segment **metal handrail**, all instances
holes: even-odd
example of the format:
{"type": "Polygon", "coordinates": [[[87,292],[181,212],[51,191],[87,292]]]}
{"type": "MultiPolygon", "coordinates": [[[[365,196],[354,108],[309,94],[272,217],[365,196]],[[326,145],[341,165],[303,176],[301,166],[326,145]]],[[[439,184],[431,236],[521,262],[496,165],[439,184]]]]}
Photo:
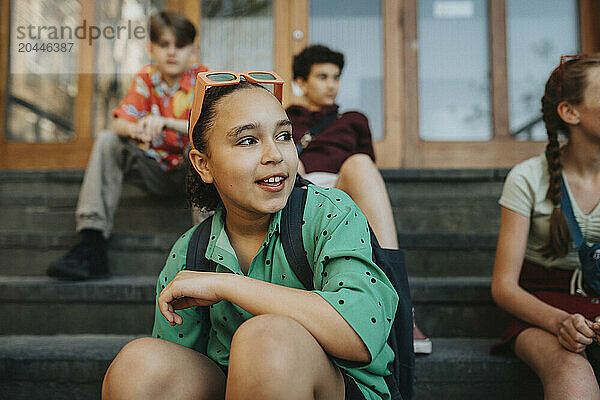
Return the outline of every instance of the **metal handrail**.
{"type": "Polygon", "coordinates": [[[531,139],[533,135],[532,134],[532,128],[543,120],[543,116],[539,115],[525,124],[521,127],[515,130],[510,132],[510,136],[512,137],[516,137],[524,132],[527,132],[527,138],[531,139]]]}
{"type": "Polygon", "coordinates": [[[50,121],[64,130],[70,132],[73,130],[73,125],[70,121],[63,119],[56,115],[44,110],[37,106],[23,99],[10,94],[8,96],[8,105],[10,106],[11,103],[17,104],[28,109],[39,117],[44,118],[50,121]]]}

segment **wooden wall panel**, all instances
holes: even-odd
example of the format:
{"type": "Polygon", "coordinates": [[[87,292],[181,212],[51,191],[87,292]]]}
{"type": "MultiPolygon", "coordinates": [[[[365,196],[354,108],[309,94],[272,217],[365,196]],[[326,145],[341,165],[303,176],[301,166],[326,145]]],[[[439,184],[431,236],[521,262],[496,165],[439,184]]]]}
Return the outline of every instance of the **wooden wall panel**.
{"type": "Polygon", "coordinates": [[[309,0],[273,0],[274,28],[274,65],[274,70],[285,80],[283,99],[283,103],[285,107],[298,101],[293,94],[291,86],[293,78],[292,67],[292,57],[308,45],[309,22],[309,0]]]}
{"type": "Polygon", "coordinates": [[[373,142],[378,167],[386,169],[400,168],[402,164],[404,130],[403,123],[406,108],[404,92],[405,91],[403,50],[402,13],[402,2],[394,0],[383,0],[384,42],[384,95],[384,139],[373,142]]]}
{"type": "Polygon", "coordinates": [[[201,19],[201,6],[202,8],[201,0],[167,0],[166,6],[168,10],[175,11],[185,15],[196,27],[198,30],[197,42],[200,43],[200,30],[199,30],[201,19]]]}
{"type": "Polygon", "coordinates": [[[545,142],[520,142],[508,137],[498,137],[486,142],[424,142],[420,145],[422,150],[418,168],[481,168],[512,167],[517,163],[541,153],[545,150],[545,142]]]}
{"type": "Polygon", "coordinates": [[[419,117],[418,88],[418,42],[417,31],[418,7],[417,0],[402,0],[402,24],[404,73],[403,76],[405,89],[403,94],[404,110],[403,128],[404,134],[404,146],[402,156],[402,166],[410,168],[420,168],[421,140],[419,136],[419,117]]]}
{"type": "Polygon", "coordinates": [[[505,0],[490,0],[489,4],[490,26],[490,59],[492,99],[492,113],[493,133],[494,137],[510,137],[509,117],[508,76],[507,68],[506,21],[505,0]]]}
{"type": "Polygon", "coordinates": [[[8,71],[10,30],[10,2],[7,0],[1,0],[0,3],[0,168],[8,168],[9,166],[5,157],[6,151],[6,146],[4,138],[6,130],[6,119],[7,113],[6,105],[8,86],[8,71]]]}
{"type": "MultiPolygon", "coordinates": [[[[67,143],[29,143],[5,141],[6,123],[6,108],[2,106],[2,134],[0,138],[0,164],[1,168],[20,169],[63,169],[84,168],[87,164],[87,160],[92,146],[91,131],[91,121],[94,75],[89,73],[79,73],[78,78],[78,94],[75,102],[74,117],[74,139],[67,143]]],[[[87,40],[81,39],[79,45],[79,71],[93,71],[94,53],[93,45],[88,45],[87,40]]],[[[2,62],[5,66],[5,71],[0,70],[3,89],[2,101],[5,102],[7,93],[7,84],[9,76],[8,49],[2,52],[2,62]]],[[[2,47],[9,43],[10,13],[3,12],[10,2],[3,0],[2,5],[2,32],[6,31],[6,40],[2,39],[2,47]]],[[[94,21],[94,14],[95,4],[94,0],[81,0],[82,20],[94,21]]]]}
{"type": "Polygon", "coordinates": [[[600,52],[600,26],[599,22],[600,14],[600,1],[596,0],[579,0],[579,7],[580,31],[581,51],[584,53],[591,53],[600,52]]]}

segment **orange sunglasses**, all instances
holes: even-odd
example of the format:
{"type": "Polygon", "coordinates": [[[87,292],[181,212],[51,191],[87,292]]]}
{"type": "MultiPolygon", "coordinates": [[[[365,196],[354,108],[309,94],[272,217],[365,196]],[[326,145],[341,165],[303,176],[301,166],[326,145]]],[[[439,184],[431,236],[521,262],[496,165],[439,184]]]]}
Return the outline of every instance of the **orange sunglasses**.
{"type": "Polygon", "coordinates": [[[202,108],[206,87],[213,86],[221,86],[238,84],[242,76],[248,82],[262,84],[273,84],[274,88],[273,93],[280,103],[282,102],[282,92],[284,81],[276,73],[269,71],[250,70],[239,73],[226,71],[217,71],[201,72],[197,74],[188,129],[189,141],[192,149],[195,149],[193,142],[193,129],[197,122],[200,116],[202,108]]]}

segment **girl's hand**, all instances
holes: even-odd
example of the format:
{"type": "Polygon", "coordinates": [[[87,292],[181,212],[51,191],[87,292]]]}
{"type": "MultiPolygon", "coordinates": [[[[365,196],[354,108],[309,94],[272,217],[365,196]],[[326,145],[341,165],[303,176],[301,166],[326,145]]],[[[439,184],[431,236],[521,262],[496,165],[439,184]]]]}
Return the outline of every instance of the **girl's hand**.
{"type": "Polygon", "coordinates": [[[174,311],[177,310],[199,306],[209,306],[222,300],[219,294],[218,285],[222,274],[205,272],[185,271],[179,272],[173,280],[163,289],[158,298],[158,306],[161,313],[172,326],[182,324],[183,320],[181,316],[174,311]]]}
{"type": "Polygon", "coordinates": [[[591,344],[597,336],[595,330],[600,329],[600,324],[596,322],[591,322],[579,314],[571,314],[561,322],[558,332],[558,339],[560,344],[566,349],[576,353],[580,353],[584,351],[587,345],[591,344]]]}

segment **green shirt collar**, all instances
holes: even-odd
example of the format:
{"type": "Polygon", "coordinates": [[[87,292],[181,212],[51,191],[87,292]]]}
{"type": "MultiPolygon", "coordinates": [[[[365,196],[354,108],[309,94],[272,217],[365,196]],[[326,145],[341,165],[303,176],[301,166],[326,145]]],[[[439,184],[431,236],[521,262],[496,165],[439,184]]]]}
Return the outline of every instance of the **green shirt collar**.
{"type": "MultiPolygon", "coordinates": [[[[212,219],[211,232],[207,249],[205,254],[206,258],[226,267],[235,273],[242,273],[234,250],[230,242],[225,229],[225,221],[226,211],[224,206],[221,203],[217,208],[212,219]]],[[[275,233],[280,234],[281,209],[272,215],[268,230],[259,252],[270,245],[273,239],[275,233]]]]}

